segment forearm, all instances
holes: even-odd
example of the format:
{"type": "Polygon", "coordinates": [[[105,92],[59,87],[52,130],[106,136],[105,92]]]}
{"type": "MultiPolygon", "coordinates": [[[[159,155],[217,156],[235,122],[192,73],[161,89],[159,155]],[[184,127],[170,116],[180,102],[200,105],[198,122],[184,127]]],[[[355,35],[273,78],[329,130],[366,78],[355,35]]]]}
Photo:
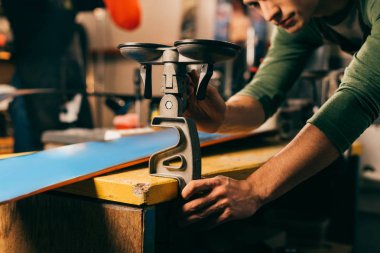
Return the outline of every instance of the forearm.
{"type": "Polygon", "coordinates": [[[240,95],[235,95],[229,99],[226,103],[226,107],[225,116],[222,124],[218,130],[218,132],[223,133],[228,133],[247,132],[252,130],[260,126],[264,122],[265,118],[264,111],[260,102],[259,102],[250,96],[240,95]]]}
{"type": "Polygon", "coordinates": [[[280,152],[250,176],[247,180],[252,185],[252,194],[259,196],[263,204],[267,203],[279,197],[287,192],[294,187],[323,169],[331,163],[340,155],[336,148],[324,134],[318,128],[308,123],[295,138],[280,152]]]}

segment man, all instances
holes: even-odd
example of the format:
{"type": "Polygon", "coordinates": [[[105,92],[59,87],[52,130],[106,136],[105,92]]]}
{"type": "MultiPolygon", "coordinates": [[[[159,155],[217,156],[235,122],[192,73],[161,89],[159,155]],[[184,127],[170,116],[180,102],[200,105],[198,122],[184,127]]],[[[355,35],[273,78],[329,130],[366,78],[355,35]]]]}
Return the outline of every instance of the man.
{"type": "Polygon", "coordinates": [[[190,224],[209,217],[208,224],[213,226],[232,220],[251,216],[262,206],[280,196],[329,165],[378,117],[380,109],[380,70],[377,66],[380,58],[380,0],[244,0],[244,3],[253,8],[257,8],[265,19],[278,27],[267,56],[252,82],[225,103],[213,88],[209,86],[206,101],[197,101],[191,97],[192,102],[186,113],[197,120],[198,129],[211,132],[235,132],[251,130],[257,127],[273,114],[284,99],[286,92],[298,77],[306,60],[312,51],[327,41],[339,44],[343,50],[355,53],[352,61],[346,70],[340,87],[333,96],[307,123],[295,138],[280,152],[245,180],[236,180],[221,176],[213,178],[192,181],[182,190],[182,197],[188,201],[182,208],[185,223],[190,224]],[[197,194],[202,195],[194,199],[197,194]]]}

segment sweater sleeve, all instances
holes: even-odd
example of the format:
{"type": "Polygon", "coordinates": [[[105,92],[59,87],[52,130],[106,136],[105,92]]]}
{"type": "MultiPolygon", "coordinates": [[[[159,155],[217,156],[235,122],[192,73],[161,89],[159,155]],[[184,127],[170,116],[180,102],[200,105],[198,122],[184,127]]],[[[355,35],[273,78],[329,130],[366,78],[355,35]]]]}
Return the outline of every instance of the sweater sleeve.
{"type": "Polygon", "coordinates": [[[316,27],[311,23],[300,31],[294,34],[289,34],[278,27],[271,42],[271,46],[266,57],[260,67],[254,78],[246,87],[241,90],[238,94],[252,96],[258,100],[263,106],[266,118],[268,118],[274,113],[284,100],[287,92],[297,79],[302,71],[304,66],[310,55],[315,49],[323,44],[322,38],[316,27]]]}
{"type": "Polygon", "coordinates": [[[370,34],[361,48],[354,56],[352,61],[346,69],[341,85],[337,91],[309,121],[320,129],[330,139],[340,152],[344,152],[355,139],[359,137],[364,130],[378,117],[380,109],[380,70],[379,66],[380,62],[380,22],[379,18],[380,8],[380,3],[376,8],[371,7],[368,13],[369,20],[372,26],[370,34]]]}

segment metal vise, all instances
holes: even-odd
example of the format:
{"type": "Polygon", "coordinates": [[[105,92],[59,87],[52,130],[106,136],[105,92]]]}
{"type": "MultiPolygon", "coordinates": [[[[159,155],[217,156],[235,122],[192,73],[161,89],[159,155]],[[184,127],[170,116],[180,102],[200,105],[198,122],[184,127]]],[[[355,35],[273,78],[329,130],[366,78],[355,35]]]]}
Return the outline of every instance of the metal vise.
{"type": "Polygon", "coordinates": [[[181,190],[189,181],[201,178],[201,162],[200,145],[197,131],[194,120],[182,117],[182,113],[186,109],[188,84],[187,71],[188,65],[201,65],[200,76],[196,91],[196,97],[200,100],[205,99],[207,87],[213,72],[214,63],[224,61],[233,58],[241,48],[237,45],[226,42],[210,40],[182,40],[174,42],[174,46],[170,46],[148,43],[126,43],[119,45],[120,52],[124,57],[133,59],[141,64],[140,72],[144,86],[144,97],[148,99],[152,97],[152,65],[164,65],[162,81],[162,91],[164,95],[161,100],[159,108],[160,116],[153,118],[151,126],[170,127],[177,129],[179,136],[178,143],[174,146],[153,154],[150,158],[149,165],[151,175],[174,178],[178,180],[181,190]]]}

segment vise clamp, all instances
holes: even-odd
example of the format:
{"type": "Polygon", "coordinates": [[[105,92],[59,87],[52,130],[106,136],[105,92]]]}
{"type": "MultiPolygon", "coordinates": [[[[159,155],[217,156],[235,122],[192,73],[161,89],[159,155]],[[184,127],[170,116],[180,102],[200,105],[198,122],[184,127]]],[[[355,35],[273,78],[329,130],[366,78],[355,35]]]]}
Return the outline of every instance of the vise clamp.
{"type": "Polygon", "coordinates": [[[163,72],[161,89],[164,94],[160,102],[159,109],[159,115],[153,119],[150,125],[159,127],[174,128],[178,131],[179,138],[177,144],[164,150],[155,153],[150,157],[149,164],[150,174],[156,176],[168,177],[177,179],[181,190],[191,180],[201,178],[201,161],[200,146],[198,134],[194,120],[182,116],[183,112],[186,108],[187,102],[188,79],[187,74],[189,65],[200,65],[200,75],[195,94],[198,100],[204,99],[206,95],[207,86],[212,76],[214,63],[232,59],[241,48],[234,44],[226,42],[210,40],[195,40],[189,39],[185,40],[176,41],[173,46],[148,43],[125,43],[119,45],[120,52],[124,57],[133,59],[141,64],[140,71],[141,78],[144,86],[144,98],[150,99],[152,96],[152,65],[163,65],[163,72]]]}

